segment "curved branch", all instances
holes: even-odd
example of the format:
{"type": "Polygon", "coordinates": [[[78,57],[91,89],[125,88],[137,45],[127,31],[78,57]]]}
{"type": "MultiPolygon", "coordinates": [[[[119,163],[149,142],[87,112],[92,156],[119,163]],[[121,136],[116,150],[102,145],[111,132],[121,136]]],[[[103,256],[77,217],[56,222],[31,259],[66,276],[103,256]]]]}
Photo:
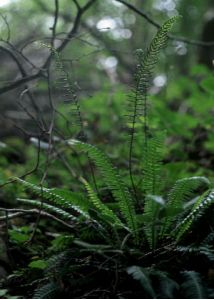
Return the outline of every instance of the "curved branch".
{"type": "MultiPolygon", "coordinates": [[[[7,85],[0,88],[0,94],[2,94],[9,91],[19,87],[20,86],[26,83],[35,79],[37,79],[44,76],[44,72],[49,66],[51,62],[52,54],[50,54],[39,71],[35,74],[27,76],[26,76],[7,85]]],[[[61,44],[56,50],[57,52],[61,52],[67,45],[69,43],[70,39],[74,37],[78,30],[82,15],[98,0],[89,0],[82,8],[78,10],[72,29],[68,33],[64,40],[61,44]]]]}
{"type": "MultiPolygon", "coordinates": [[[[176,36],[171,34],[168,35],[169,39],[183,42],[187,44],[188,44],[201,47],[213,47],[214,45],[214,41],[208,42],[201,41],[197,40],[190,39],[183,37],[176,36]]],[[[114,0],[116,1],[120,3],[121,3],[134,12],[142,17],[159,30],[161,27],[161,25],[155,21],[149,16],[144,12],[141,10],[140,10],[133,5],[123,0],[114,0]]]]}

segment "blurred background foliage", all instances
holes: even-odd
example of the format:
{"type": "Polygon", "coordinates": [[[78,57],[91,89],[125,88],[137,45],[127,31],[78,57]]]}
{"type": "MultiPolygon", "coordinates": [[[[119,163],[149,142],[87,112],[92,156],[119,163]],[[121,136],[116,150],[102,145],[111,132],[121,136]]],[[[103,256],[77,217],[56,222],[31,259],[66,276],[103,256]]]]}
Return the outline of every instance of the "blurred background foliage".
{"type": "MultiPolygon", "coordinates": [[[[61,54],[66,70],[71,76],[77,92],[83,114],[84,128],[90,142],[98,145],[106,151],[116,163],[126,166],[128,151],[124,145],[127,138],[124,128],[128,126],[125,116],[127,112],[126,100],[128,92],[132,86],[136,63],[135,50],[140,48],[145,49],[153,37],[158,25],[168,18],[176,14],[182,15],[182,19],[176,26],[167,47],[161,55],[151,88],[150,117],[151,127],[167,131],[165,164],[169,165],[166,172],[171,173],[170,180],[190,174],[211,175],[214,163],[213,112],[214,83],[213,74],[213,46],[206,47],[200,44],[214,41],[214,5],[212,0],[145,0],[123,1],[111,0],[101,1],[97,0],[81,18],[77,32],[67,43],[61,54]]],[[[4,168],[8,163],[13,162],[4,173],[7,178],[13,172],[21,173],[33,167],[37,149],[30,141],[30,138],[39,136],[41,130],[35,120],[42,118],[49,122],[50,104],[48,98],[48,85],[46,76],[40,76],[10,89],[11,84],[29,76],[34,76],[41,68],[49,54],[49,50],[45,45],[50,44],[55,16],[55,1],[34,0],[26,1],[22,0],[4,1],[0,6],[1,37],[0,58],[1,65],[0,84],[0,103],[1,107],[0,134],[2,141],[0,165],[4,168]],[[16,57],[24,69],[24,75],[10,53],[16,57]],[[24,154],[23,143],[31,144],[24,154]],[[16,138],[21,137],[22,141],[16,138]],[[29,96],[29,91],[33,99],[29,96]]],[[[51,85],[54,102],[59,106],[56,118],[57,129],[66,137],[77,134],[74,129],[68,131],[68,121],[72,118],[69,112],[69,103],[64,103],[64,93],[56,86],[57,75],[54,62],[51,67],[51,85]]],[[[67,34],[75,23],[77,8],[75,1],[60,0],[54,45],[56,49],[66,38],[67,34]]],[[[54,166],[50,173],[52,178],[59,177],[54,166]]],[[[83,0],[78,3],[83,6],[88,2],[83,0]]],[[[136,155],[140,155],[140,148],[136,147],[136,155]]],[[[57,172],[66,172],[61,169],[57,167],[57,172]]]]}
{"type": "MultiPolygon", "coordinates": [[[[212,0],[146,0],[124,1],[107,0],[95,2],[82,17],[77,33],[71,39],[61,53],[67,72],[71,74],[81,103],[85,130],[90,141],[103,147],[114,160],[126,165],[127,152],[123,144],[127,137],[123,131],[127,124],[125,119],[127,94],[132,86],[136,63],[135,50],[139,48],[146,49],[157,28],[138,12],[142,12],[156,24],[161,24],[170,16],[179,14],[183,17],[174,30],[174,34],[178,39],[170,39],[168,46],[161,55],[151,90],[151,123],[154,128],[167,130],[167,139],[166,164],[174,166],[175,176],[183,176],[187,170],[198,174],[212,172],[214,144],[213,131],[213,107],[214,87],[212,58],[213,60],[213,47],[205,47],[194,45],[195,41],[209,42],[214,40],[214,6],[212,0]],[[138,13],[127,5],[135,7],[138,13]]],[[[48,120],[50,108],[48,97],[47,79],[42,76],[4,92],[4,87],[21,78],[36,74],[43,64],[49,53],[49,49],[43,44],[50,44],[55,13],[55,1],[29,0],[2,1],[1,12],[1,36],[0,60],[1,64],[0,85],[0,102],[1,108],[0,135],[11,152],[8,159],[19,165],[17,173],[21,173],[20,163],[28,163],[35,154],[29,149],[30,157],[23,156],[21,142],[14,137],[21,136],[28,144],[30,139],[40,134],[37,124],[33,119],[43,118],[48,120]],[[12,52],[25,70],[24,76],[10,54],[12,52]],[[28,95],[29,90],[34,100],[28,95]]],[[[54,45],[57,48],[62,42],[75,23],[77,8],[74,1],[60,0],[54,45]]],[[[52,67],[52,91],[54,101],[59,104],[59,113],[56,119],[59,129],[67,137],[76,134],[75,129],[71,132],[67,130],[67,121],[71,119],[69,112],[69,103],[65,105],[63,91],[57,88],[55,66],[53,62],[52,67]],[[61,116],[61,113],[65,115],[67,120],[61,116]]],[[[5,166],[8,157],[2,156],[0,165],[5,166]]],[[[83,0],[78,2],[83,7],[87,2],[83,0]]],[[[7,152],[2,145],[1,153],[7,152]]],[[[14,164],[8,172],[13,172],[14,164]]],[[[136,155],[141,150],[136,148],[136,155]]]]}

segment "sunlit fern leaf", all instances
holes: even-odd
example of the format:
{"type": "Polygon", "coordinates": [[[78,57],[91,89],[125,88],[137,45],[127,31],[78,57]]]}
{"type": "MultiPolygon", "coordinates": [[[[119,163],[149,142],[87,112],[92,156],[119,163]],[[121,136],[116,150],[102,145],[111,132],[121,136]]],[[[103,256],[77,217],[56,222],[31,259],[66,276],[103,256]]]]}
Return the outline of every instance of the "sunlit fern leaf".
{"type": "Polygon", "coordinates": [[[41,201],[35,200],[25,199],[17,198],[17,200],[28,206],[34,206],[32,207],[42,208],[42,210],[59,215],[61,219],[69,220],[73,221],[77,221],[78,219],[77,217],[71,214],[60,208],[43,202],[42,204],[41,201]]]}
{"type": "Polygon", "coordinates": [[[190,212],[178,225],[173,232],[173,234],[178,242],[182,237],[189,229],[193,222],[197,220],[205,211],[214,201],[214,190],[209,190],[211,191],[207,191],[199,197],[197,201],[190,212]]]}
{"type": "Polygon", "coordinates": [[[33,299],[52,299],[56,298],[57,293],[61,290],[60,289],[57,284],[58,283],[53,282],[50,282],[40,287],[36,290],[34,294],[33,299]]]}
{"type": "Polygon", "coordinates": [[[99,212],[103,218],[103,221],[107,221],[109,224],[109,222],[113,225],[115,225],[121,227],[125,227],[124,225],[114,212],[105,204],[101,201],[90,185],[86,180],[82,179],[82,181],[87,191],[88,195],[89,198],[95,207],[99,212]]]}
{"type": "Polygon", "coordinates": [[[57,189],[50,189],[43,187],[38,186],[23,180],[19,178],[16,178],[16,182],[17,181],[26,189],[37,195],[43,199],[47,200],[50,204],[59,206],[64,209],[70,209],[72,210],[79,215],[86,219],[90,219],[90,217],[88,213],[85,209],[85,207],[82,207],[80,202],[80,205],[76,205],[72,203],[75,202],[75,197],[72,197],[72,193],[69,194],[69,197],[65,198],[61,195],[63,194],[57,193],[57,189]]]}
{"type": "Polygon", "coordinates": [[[154,289],[152,285],[152,283],[149,276],[149,271],[148,273],[147,269],[139,267],[140,266],[132,266],[127,268],[127,273],[133,277],[133,279],[138,280],[141,285],[146,292],[151,298],[156,299],[157,297],[154,289]]]}
{"type": "Polygon", "coordinates": [[[181,273],[183,273],[183,276],[185,280],[181,286],[181,288],[184,293],[185,298],[194,299],[205,299],[206,297],[205,290],[203,286],[202,280],[199,273],[198,273],[194,271],[185,271],[181,273]]]}
{"type": "Polygon", "coordinates": [[[116,168],[112,164],[108,157],[100,150],[94,146],[74,139],[70,139],[66,143],[76,150],[83,151],[87,153],[90,158],[95,164],[103,177],[107,186],[112,193],[115,199],[118,203],[120,208],[121,213],[126,221],[128,226],[135,237],[135,240],[137,240],[137,224],[135,214],[134,202],[131,196],[127,187],[122,180],[116,168]]]}
{"type": "Polygon", "coordinates": [[[166,216],[162,229],[161,236],[164,236],[165,233],[166,235],[171,225],[175,220],[179,212],[181,212],[184,204],[186,200],[189,200],[194,197],[194,193],[197,189],[202,188],[206,189],[210,186],[210,181],[205,177],[204,177],[197,176],[193,177],[181,179],[177,181],[169,192],[165,208],[166,212],[166,216]]]}

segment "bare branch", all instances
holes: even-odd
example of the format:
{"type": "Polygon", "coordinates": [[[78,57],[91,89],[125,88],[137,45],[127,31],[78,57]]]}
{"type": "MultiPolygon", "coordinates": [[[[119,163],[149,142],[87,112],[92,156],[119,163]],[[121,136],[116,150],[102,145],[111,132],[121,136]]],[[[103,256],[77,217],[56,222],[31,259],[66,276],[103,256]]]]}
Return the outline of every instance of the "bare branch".
{"type": "MultiPolygon", "coordinates": [[[[35,74],[27,76],[26,76],[7,85],[0,88],[0,94],[2,94],[9,91],[19,87],[24,84],[26,83],[44,76],[44,70],[47,70],[51,62],[52,55],[50,54],[39,71],[35,74]]],[[[67,35],[64,40],[61,44],[55,51],[60,52],[66,47],[70,40],[72,38],[75,36],[78,30],[82,16],[97,0],[89,0],[77,13],[72,29],[67,34],[67,35]]]]}
{"type": "MultiPolygon", "coordinates": [[[[208,42],[201,41],[197,40],[194,40],[183,37],[176,36],[171,34],[168,34],[169,38],[172,40],[180,41],[185,43],[188,44],[201,47],[213,47],[214,45],[214,41],[208,42]]],[[[114,0],[116,1],[123,4],[131,10],[135,12],[137,14],[141,16],[145,19],[151,24],[158,29],[161,28],[161,25],[155,21],[144,12],[141,10],[140,10],[133,5],[123,0],[114,0]]]]}
{"type": "Polygon", "coordinates": [[[37,209],[12,209],[0,208],[0,211],[5,211],[3,212],[12,213],[5,216],[0,217],[0,221],[6,221],[6,219],[12,219],[28,214],[34,214],[38,215],[39,214],[42,216],[50,218],[55,221],[62,224],[63,225],[70,229],[71,229],[75,228],[71,225],[67,223],[53,215],[44,211],[41,211],[37,209]]]}

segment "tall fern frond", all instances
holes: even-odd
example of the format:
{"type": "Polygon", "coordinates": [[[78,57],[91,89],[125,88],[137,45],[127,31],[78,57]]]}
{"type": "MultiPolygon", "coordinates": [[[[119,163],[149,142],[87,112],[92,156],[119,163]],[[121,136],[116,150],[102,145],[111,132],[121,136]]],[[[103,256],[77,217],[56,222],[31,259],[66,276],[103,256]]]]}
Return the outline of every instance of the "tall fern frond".
{"type": "Polygon", "coordinates": [[[173,233],[173,234],[178,242],[179,241],[183,235],[186,233],[192,224],[194,220],[195,222],[205,211],[205,209],[209,207],[214,201],[214,190],[209,190],[211,191],[207,191],[199,197],[189,214],[181,221],[175,229],[173,233]]]}
{"type": "Polygon", "coordinates": [[[121,213],[126,221],[128,226],[137,240],[137,223],[135,215],[136,215],[133,200],[127,188],[119,174],[117,170],[112,164],[108,157],[100,150],[94,146],[74,139],[71,139],[67,141],[70,146],[77,150],[86,152],[90,158],[95,164],[103,177],[109,189],[112,193],[116,201],[118,201],[121,213]]]}
{"type": "Polygon", "coordinates": [[[181,287],[184,292],[184,294],[186,298],[195,299],[205,299],[206,297],[205,291],[203,285],[200,275],[200,274],[194,271],[185,271],[181,273],[183,273],[183,276],[185,280],[181,287]]]}
{"type": "Polygon", "coordinates": [[[158,61],[159,56],[161,49],[165,47],[168,39],[168,34],[179,17],[180,16],[175,16],[165,22],[158,31],[156,35],[153,39],[150,45],[145,54],[144,54],[142,50],[138,50],[137,54],[138,58],[138,62],[137,69],[135,77],[135,87],[132,93],[129,98],[131,103],[130,104],[130,108],[129,123],[131,123],[130,135],[129,158],[129,165],[130,177],[134,191],[135,189],[134,183],[132,175],[132,163],[133,149],[134,141],[136,133],[136,124],[140,116],[142,116],[143,120],[145,147],[147,142],[148,134],[148,91],[150,87],[150,84],[153,70],[158,61]]]}
{"type": "Polygon", "coordinates": [[[163,236],[167,232],[171,225],[175,220],[177,216],[178,213],[181,212],[184,202],[184,201],[189,200],[194,196],[194,192],[198,189],[203,187],[207,189],[210,185],[210,181],[205,177],[196,176],[194,177],[186,178],[178,180],[174,185],[170,191],[167,198],[166,207],[165,205],[166,212],[166,216],[162,229],[161,236],[163,236]]]}

